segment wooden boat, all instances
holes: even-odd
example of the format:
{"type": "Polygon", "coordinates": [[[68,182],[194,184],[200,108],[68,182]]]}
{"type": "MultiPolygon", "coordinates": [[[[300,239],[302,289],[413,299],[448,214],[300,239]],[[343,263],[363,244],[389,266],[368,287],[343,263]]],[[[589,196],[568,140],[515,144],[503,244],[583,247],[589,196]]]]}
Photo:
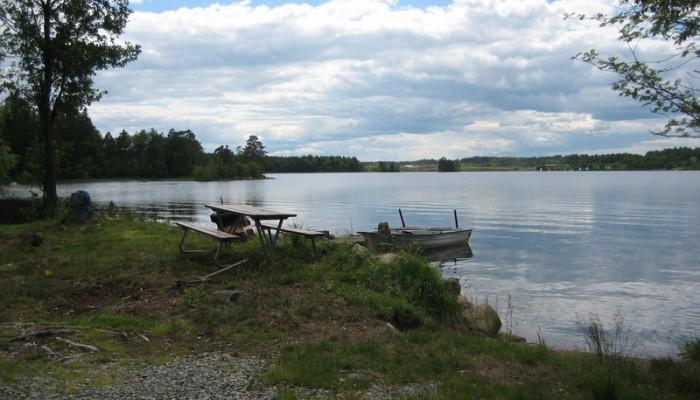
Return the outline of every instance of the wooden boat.
{"type": "Polygon", "coordinates": [[[385,241],[379,231],[367,232],[359,232],[363,236],[368,247],[376,249],[384,245],[390,244],[396,247],[408,247],[414,245],[420,246],[425,249],[431,249],[449,247],[463,245],[467,245],[473,229],[447,228],[431,228],[403,227],[402,228],[390,229],[391,235],[385,241]]]}
{"type": "Polygon", "coordinates": [[[405,247],[417,245],[425,249],[431,249],[467,245],[472,233],[472,229],[461,229],[458,222],[456,209],[454,212],[455,224],[455,228],[431,228],[411,227],[405,226],[402,210],[398,209],[402,224],[402,228],[389,228],[388,223],[380,223],[376,231],[368,232],[358,232],[364,237],[366,246],[373,249],[381,249],[384,247],[405,247]]]}
{"type": "Polygon", "coordinates": [[[406,246],[414,244],[419,245],[425,249],[429,249],[447,247],[462,245],[467,245],[473,229],[445,228],[413,229],[400,228],[391,230],[394,243],[399,246],[406,246]]]}

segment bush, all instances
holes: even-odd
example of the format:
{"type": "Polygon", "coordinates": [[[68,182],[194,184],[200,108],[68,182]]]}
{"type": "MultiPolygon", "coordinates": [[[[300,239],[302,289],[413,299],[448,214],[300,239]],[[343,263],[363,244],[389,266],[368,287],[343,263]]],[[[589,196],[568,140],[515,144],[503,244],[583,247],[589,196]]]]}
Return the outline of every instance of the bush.
{"type": "Polygon", "coordinates": [[[587,322],[578,324],[583,332],[588,349],[602,359],[617,358],[628,356],[634,349],[636,345],[631,339],[631,328],[625,327],[623,315],[618,311],[614,317],[612,330],[608,330],[597,315],[592,314],[587,322]]]}
{"type": "Polygon", "coordinates": [[[681,353],[680,354],[683,359],[689,361],[700,363],[700,338],[695,338],[697,339],[690,340],[686,342],[682,345],[681,353]]]}

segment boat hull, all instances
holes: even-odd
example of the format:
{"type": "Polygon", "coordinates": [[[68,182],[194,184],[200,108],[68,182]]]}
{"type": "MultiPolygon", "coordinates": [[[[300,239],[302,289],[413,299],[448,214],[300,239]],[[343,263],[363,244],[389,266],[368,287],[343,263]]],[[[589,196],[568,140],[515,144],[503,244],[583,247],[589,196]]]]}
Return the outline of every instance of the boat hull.
{"type": "MultiPolygon", "coordinates": [[[[435,229],[391,229],[393,246],[402,247],[417,245],[425,249],[431,249],[448,247],[468,244],[472,231],[471,229],[453,229],[449,230],[435,229]]],[[[379,245],[377,232],[361,232],[365,239],[366,244],[371,248],[375,248],[379,245]]]]}
{"type": "Polygon", "coordinates": [[[405,246],[417,244],[426,249],[441,248],[468,244],[472,232],[469,228],[468,230],[438,231],[432,231],[428,230],[422,231],[410,231],[404,230],[392,232],[392,237],[395,244],[401,246],[405,246]]]}

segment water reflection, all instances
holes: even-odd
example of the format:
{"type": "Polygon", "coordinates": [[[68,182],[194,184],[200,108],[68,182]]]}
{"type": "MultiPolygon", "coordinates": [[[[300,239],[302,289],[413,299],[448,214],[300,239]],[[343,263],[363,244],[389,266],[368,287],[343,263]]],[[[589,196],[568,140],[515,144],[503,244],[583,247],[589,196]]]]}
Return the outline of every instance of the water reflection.
{"type": "Polygon", "coordinates": [[[463,245],[429,249],[424,250],[419,254],[435,265],[441,267],[450,264],[456,265],[460,262],[473,257],[473,253],[471,247],[468,245],[463,245]]]}

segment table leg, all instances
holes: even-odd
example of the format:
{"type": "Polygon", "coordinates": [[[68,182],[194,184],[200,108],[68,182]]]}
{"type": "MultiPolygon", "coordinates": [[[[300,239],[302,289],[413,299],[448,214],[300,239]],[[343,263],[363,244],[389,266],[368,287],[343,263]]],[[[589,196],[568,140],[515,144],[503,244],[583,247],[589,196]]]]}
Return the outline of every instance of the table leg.
{"type": "Polygon", "coordinates": [[[264,231],[261,225],[261,223],[258,219],[254,219],[255,224],[258,235],[259,236],[262,247],[264,253],[266,258],[269,258],[268,246],[266,242],[266,236],[264,231]]]}
{"type": "Polygon", "coordinates": [[[271,238],[271,246],[274,247],[278,239],[280,231],[282,225],[284,220],[280,219],[276,231],[273,238],[271,238]]]}

